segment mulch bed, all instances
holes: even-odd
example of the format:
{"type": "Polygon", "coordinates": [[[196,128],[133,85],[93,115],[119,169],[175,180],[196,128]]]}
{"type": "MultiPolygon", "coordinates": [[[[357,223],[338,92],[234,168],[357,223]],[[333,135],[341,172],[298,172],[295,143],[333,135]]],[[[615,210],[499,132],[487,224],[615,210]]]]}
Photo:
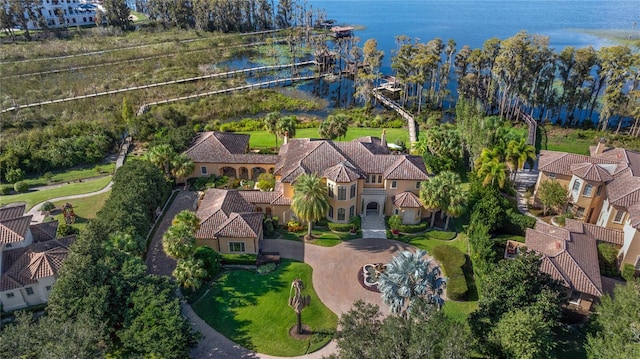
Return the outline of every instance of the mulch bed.
{"type": "Polygon", "coordinates": [[[380,290],[379,290],[377,285],[373,286],[367,286],[364,282],[364,274],[362,269],[361,267],[358,271],[357,276],[358,281],[363,288],[369,291],[373,292],[380,293],[380,290]]]}

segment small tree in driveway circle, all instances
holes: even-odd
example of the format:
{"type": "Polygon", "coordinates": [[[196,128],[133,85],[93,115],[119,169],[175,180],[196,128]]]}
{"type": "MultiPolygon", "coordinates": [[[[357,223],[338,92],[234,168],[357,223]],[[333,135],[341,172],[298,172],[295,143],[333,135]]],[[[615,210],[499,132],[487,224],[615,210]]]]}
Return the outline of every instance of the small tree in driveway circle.
{"type": "Polygon", "coordinates": [[[298,334],[303,334],[302,324],[301,319],[301,314],[302,310],[310,304],[310,296],[308,295],[305,296],[300,293],[304,288],[304,283],[300,278],[296,278],[291,285],[290,293],[288,301],[289,306],[293,308],[297,316],[297,326],[298,334]]]}

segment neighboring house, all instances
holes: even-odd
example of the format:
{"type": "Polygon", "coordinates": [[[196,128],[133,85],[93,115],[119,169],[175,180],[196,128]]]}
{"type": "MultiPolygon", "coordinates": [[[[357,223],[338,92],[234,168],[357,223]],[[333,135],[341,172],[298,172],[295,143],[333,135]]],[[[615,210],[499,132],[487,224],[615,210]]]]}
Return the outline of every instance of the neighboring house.
{"type": "Polygon", "coordinates": [[[208,189],[199,201],[196,214],[200,221],[200,226],[195,234],[197,246],[207,246],[221,253],[259,253],[259,243],[262,239],[262,228],[263,214],[256,211],[256,207],[245,200],[239,191],[219,189],[208,189]]]}
{"type": "Polygon", "coordinates": [[[274,173],[277,184],[272,192],[240,191],[242,198],[254,205],[258,211],[278,217],[280,224],[296,218],[290,208],[294,182],[300,174],[316,173],[326,181],[330,207],[327,218],[333,222],[347,223],[351,217],[358,215],[387,215],[400,214],[405,224],[414,224],[434,214],[423,207],[418,197],[421,182],[429,179],[422,157],[402,154],[392,154],[387,147],[384,132],[382,138],[368,136],[348,142],[339,142],[317,139],[285,139],[277,155],[263,155],[249,153],[249,136],[231,133],[207,132],[197,135],[191,147],[184,152],[197,165],[190,177],[208,176],[212,174],[247,179],[256,178],[262,172],[274,173]]]}
{"type": "Polygon", "coordinates": [[[640,271],[640,153],[620,148],[610,148],[605,146],[605,142],[602,138],[597,145],[590,148],[590,156],[580,155],[554,151],[541,151],[538,166],[540,172],[533,197],[537,200],[537,193],[540,183],[552,179],[556,180],[568,189],[567,210],[573,212],[578,221],[617,230],[623,233],[624,241],[620,244],[619,265],[630,264],[640,271]]]}
{"type": "MultiPolygon", "coordinates": [[[[620,246],[624,240],[622,231],[601,227],[575,220],[567,219],[564,229],[542,222],[538,221],[533,229],[527,229],[525,245],[529,250],[533,250],[543,255],[541,270],[560,282],[566,287],[570,305],[574,306],[586,311],[590,310],[591,306],[595,299],[603,295],[602,281],[599,268],[597,241],[610,243],[620,246]]],[[[509,248],[518,247],[522,245],[508,241],[506,257],[510,257],[509,248]]]]}
{"type": "MultiPolygon", "coordinates": [[[[99,11],[105,12],[101,5],[89,1],[75,0],[41,0],[33,10],[41,20],[37,21],[28,21],[27,25],[30,30],[35,29],[40,29],[43,23],[48,28],[52,28],[71,27],[87,25],[95,25],[96,21],[96,12],[99,11]]],[[[15,22],[20,25],[18,21],[15,22]]],[[[7,7],[10,5],[7,3],[7,7]]]]}
{"type": "Polygon", "coordinates": [[[0,208],[0,302],[4,311],[14,310],[47,302],[58,273],[69,252],[69,247],[75,240],[75,236],[56,238],[58,222],[54,221],[31,225],[32,216],[24,216],[25,205],[0,208]]]}

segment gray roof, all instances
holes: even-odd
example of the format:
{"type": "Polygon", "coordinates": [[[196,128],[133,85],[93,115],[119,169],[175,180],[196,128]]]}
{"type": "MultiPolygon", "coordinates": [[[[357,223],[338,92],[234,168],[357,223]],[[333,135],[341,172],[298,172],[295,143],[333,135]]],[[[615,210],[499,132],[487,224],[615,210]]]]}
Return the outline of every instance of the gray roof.
{"type": "Polygon", "coordinates": [[[195,137],[191,146],[183,153],[188,157],[197,163],[245,163],[268,164],[275,164],[277,157],[276,155],[253,154],[248,153],[249,147],[249,135],[232,133],[218,132],[213,131],[200,133],[195,137]]]}
{"type": "Polygon", "coordinates": [[[259,235],[262,227],[262,214],[255,212],[255,206],[247,202],[240,191],[216,189],[209,189],[205,194],[196,213],[197,216],[200,220],[200,227],[195,235],[198,238],[206,239],[221,236],[227,237],[242,238],[255,237],[259,235]]]}

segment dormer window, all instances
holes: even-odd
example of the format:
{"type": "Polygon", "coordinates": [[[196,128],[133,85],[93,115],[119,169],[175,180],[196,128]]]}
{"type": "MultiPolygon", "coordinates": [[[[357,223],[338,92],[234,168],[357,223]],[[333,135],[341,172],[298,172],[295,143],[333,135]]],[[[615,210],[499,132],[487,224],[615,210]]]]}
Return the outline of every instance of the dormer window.
{"type": "Polygon", "coordinates": [[[614,217],[613,222],[616,223],[622,223],[623,217],[624,219],[625,211],[619,210],[617,210],[616,214],[614,217]]]}
{"type": "Polygon", "coordinates": [[[581,184],[582,183],[578,180],[575,180],[573,185],[572,190],[574,192],[578,192],[580,188],[581,184]]]}

